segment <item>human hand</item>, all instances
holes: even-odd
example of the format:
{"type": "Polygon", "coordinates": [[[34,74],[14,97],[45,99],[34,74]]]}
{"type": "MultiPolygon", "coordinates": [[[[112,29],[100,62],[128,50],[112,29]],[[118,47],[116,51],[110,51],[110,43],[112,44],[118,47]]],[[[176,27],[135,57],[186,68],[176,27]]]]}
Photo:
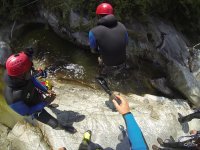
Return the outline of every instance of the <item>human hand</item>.
{"type": "Polygon", "coordinates": [[[190,134],[193,135],[197,134],[197,130],[192,130],[191,129],[190,134]]]}
{"type": "Polygon", "coordinates": [[[48,90],[47,93],[49,97],[56,97],[56,93],[54,91],[50,90],[48,90]]]}
{"type": "Polygon", "coordinates": [[[121,101],[121,105],[120,103],[119,105],[115,99],[112,100],[118,112],[123,115],[129,112],[130,112],[130,110],[128,102],[126,99],[119,95],[115,94],[115,96],[119,99],[117,100],[121,101]]]}
{"type": "Polygon", "coordinates": [[[51,90],[48,90],[48,92],[46,96],[45,100],[49,105],[51,103],[55,100],[56,96],[55,92],[51,90]]]}

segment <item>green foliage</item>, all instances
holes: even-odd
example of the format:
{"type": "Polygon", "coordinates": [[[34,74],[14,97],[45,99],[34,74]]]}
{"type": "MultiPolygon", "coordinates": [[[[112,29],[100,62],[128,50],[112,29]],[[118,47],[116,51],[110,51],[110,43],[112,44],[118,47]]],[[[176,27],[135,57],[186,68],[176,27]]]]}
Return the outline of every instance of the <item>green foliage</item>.
{"type": "MultiPolygon", "coordinates": [[[[42,4],[46,8],[54,12],[60,19],[60,23],[63,24],[68,25],[68,19],[71,9],[72,9],[79,13],[83,17],[88,17],[91,21],[95,16],[95,10],[98,5],[103,2],[107,2],[113,4],[115,14],[120,21],[126,22],[132,20],[133,18],[142,21],[148,16],[158,16],[162,18],[166,19],[174,23],[179,29],[185,33],[190,34],[199,33],[200,29],[200,0],[97,0],[39,0],[34,4],[42,4]]],[[[0,0],[0,17],[4,16],[3,17],[9,20],[17,20],[23,18],[22,16],[29,11],[33,11],[31,6],[23,7],[23,6],[35,0],[0,0]]],[[[80,23],[81,26],[81,20],[80,23]]]]}
{"type": "Polygon", "coordinates": [[[22,15],[23,14],[22,12],[22,8],[20,7],[21,5],[26,0],[12,0],[14,1],[8,0],[0,0],[0,16],[7,17],[7,19],[9,19],[13,20],[17,19],[17,17],[22,15]]]}

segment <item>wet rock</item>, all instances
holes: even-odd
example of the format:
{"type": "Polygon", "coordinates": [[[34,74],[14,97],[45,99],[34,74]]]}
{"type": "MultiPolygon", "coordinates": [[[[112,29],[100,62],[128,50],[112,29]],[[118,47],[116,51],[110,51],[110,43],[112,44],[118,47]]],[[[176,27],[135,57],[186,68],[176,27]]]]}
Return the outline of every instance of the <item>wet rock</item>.
{"type": "Polygon", "coordinates": [[[9,141],[7,139],[8,134],[10,130],[9,129],[9,128],[1,124],[0,125],[0,142],[1,148],[0,149],[3,149],[1,150],[5,149],[9,149],[9,141]]]}
{"type": "Polygon", "coordinates": [[[200,49],[195,47],[200,45],[198,44],[191,49],[190,50],[191,57],[190,62],[190,70],[199,82],[200,82],[200,49]]]}
{"type": "Polygon", "coordinates": [[[5,42],[4,41],[0,41],[0,65],[4,66],[8,57],[10,56],[12,52],[11,53],[11,49],[9,45],[5,42]]]}
{"type": "Polygon", "coordinates": [[[69,18],[70,22],[69,20],[70,26],[73,30],[74,29],[80,27],[80,25],[88,25],[89,23],[89,21],[84,17],[80,17],[80,13],[79,15],[78,13],[73,11],[72,9],[70,12],[70,17],[69,18]]]}
{"type": "Polygon", "coordinates": [[[1,26],[0,31],[0,41],[5,41],[7,43],[11,42],[10,41],[10,30],[11,32],[12,25],[7,25],[5,26],[1,26]]]}
{"type": "MultiPolygon", "coordinates": [[[[132,36],[130,37],[134,40],[131,40],[129,46],[135,45],[137,46],[131,49],[130,46],[128,50],[129,59],[136,60],[135,58],[139,57],[141,59],[147,59],[153,64],[159,64],[160,68],[165,72],[165,76],[170,80],[168,84],[171,84],[173,88],[174,88],[183,94],[191,102],[198,107],[199,105],[199,94],[200,89],[199,84],[193,75],[193,74],[188,71],[190,65],[188,61],[190,54],[187,47],[188,42],[184,36],[178,32],[176,30],[172,25],[161,20],[154,18],[149,18],[147,28],[146,28],[140,24],[135,24],[127,26],[132,36]],[[177,73],[174,67],[175,68],[180,71],[178,76],[177,73]],[[166,65],[169,63],[171,65],[166,65]]],[[[166,95],[169,92],[169,91],[165,91],[166,95]]],[[[159,86],[160,91],[165,92],[160,88],[159,86]]],[[[195,70],[198,72],[199,67],[195,70]]],[[[194,75],[197,76],[198,73],[194,75]]],[[[198,58],[197,60],[196,62],[198,62],[198,58]]],[[[196,65],[199,63],[195,63],[196,65]]],[[[158,89],[158,84],[157,87],[158,89]]]]}
{"type": "Polygon", "coordinates": [[[168,76],[169,82],[170,80],[171,85],[177,89],[188,98],[190,102],[194,104],[196,107],[200,107],[200,82],[196,80],[194,76],[190,73],[189,69],[180,65],[180,64],[175,61],[171,61],[171,62],[167,64],[167,68],[169,73],[168,76]]]}
{"type": "Polygon", "coordinates": [[[174,95],[174,93],[170,88],[168,84],[166,79],[165,78],[161,78],[159,79],[155,79],[150,81],[152,86],[165,95],[169,97],[173,97],[174,95]]]}
{"type": "Polygon", "coordinates": [[[173,59],[183,66],[188,66],[188,60],[189,54],[186,43],[188,43],[187,39],[179,32],[177,31],[173,25],[164,21],[160,20],[156,18],[150,18],[150,21],[148,25],[148,29],[154,41],[154,43],[152,43],[156,48],[158,50],[163,52],[161,53],[165,53],[173,59]]]}
{"type": "Polygon", "coordinates": [[[128,55],[131,55],[134,60],[134,56],[140,57],[144,59],[148,59],[154,62],[161,64],[161,65],[165,63],[165,62],[158,53],[165,53],[171,58],[177,61],[184,66],[188,66],[187,65],[189,54],[186,44],[188,42],[184,36],[181,33],[177,32],[175,28],[171,24],[164,21],[160,19],[154,18],[153,17],[148,19],[148,23],[147,26],[144,25],[137,22],[133,22],[132,24],[128,24],[126,25],[129,33],[129,35],[132,41],[130,41],[128,49],[128,55]]]}
{"type": "Polygon", "coordinates": [[[89,47],[88,36],[87,32],[84,32],[76,29],[78,25],[79,27],[81,22],[85,25],[89,23],[86,18],[82,18],[83,21],[81,21],[81,17],[77,16],[79,15],[72,11],[71,10],[70,16],[69,18],[65,18],[69,20],[69,26],[65,26],[60,24],[59,18],[52,12],[49,12],[49,11],[45,9],[41,9],[40,11],[40,15],[45,19],[54,31],[56,33],[61,37],[70,41],[79,46],[87,48],[89,47]],[[78,24],[75,23],[79,22],[78,23],[78,24]],[[76,18],[73,18],[74,17],[76,18]]]}
{"type": "Polygon", "coordinates": [[[32,126],[32,125],[26,122],[18,122],[14,127],[11,132],[10,131],[7,138],[10,142],[10,146],[8,146],[12,149],[21,150],[27,149],[28,150],[34,150],[38,149],[43,150],[47,150],[51,149],[49,144],[42,132],[42,131],[40,128],[32,126]]]}
{"type": "MultiPolygon", "coordinates": [[[[108,100],[108,95],[100,91],[75,85],[55,83],[54,89],[58,95],[54,103],[59,104],[59,107],[50,109],[46,108],[48,112],[49,112],[57,118],[64,124],[72,124],[78,131],[76,134],[72,135],[62,130],[55,130],[48,126],[38,122],[38,126],[34,127],[23,122],[17,124],[9,135],[9,137],[16,147],[20,149],[24,149],[35,150],[37,146],[45,150],[49,149],[48,144],[52,149],[56,150],[60,147],[65,147],[69,150],[77,149],[82,140],[83,133],[87,130],[91,130],[93,132],[92,137],[92,142],[100,144],[104,148],[108,148],[124,150],[125,145],[127,148],[127,142],[117,139],[123,132],[119,129],[119,125],[126,126],[122,117],[118,112],[113,112],[105,106],[105,101],[108,100]],[[80,120],[76,120],[77,114],[85,115],[85,118],[80,120]]],[[[176,99],[178,100],[150,95],[139,96],[134,94],[126,95],[130,105],[131,111],[134,115],[137,122],[141,128],[147,143],[150,148],[152,144],[156,144],[156,138],[160,137],[164,139],[169,137],[171,135],[175,138],[184,134],[182,127],[177,120],[178,116],[178,112],[184,115],[186,115],[192,112],[188,104],[184,100],[176,99]]],[[[200,121],[198,120],[192,120],[189,124],[190,129],[200,129],[199,125],[200,121]]],[[[123,139],[127,141],[127,138],[123,139]]]]}

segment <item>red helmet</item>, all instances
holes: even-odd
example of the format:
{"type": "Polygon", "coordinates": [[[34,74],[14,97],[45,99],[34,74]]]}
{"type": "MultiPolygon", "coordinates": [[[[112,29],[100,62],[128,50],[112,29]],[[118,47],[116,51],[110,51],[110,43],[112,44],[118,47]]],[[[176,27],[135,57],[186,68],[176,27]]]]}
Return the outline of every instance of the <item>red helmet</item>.
{"type": "Polygon", "coordinates": [[[108,3],[101,3],[101,4],[97,6],[96,10],[96,14],[99,15],[104,15],[113,14],[113,7],[108,3]]]}
{"type": "Polygon", "coordinates": [[[7,72],[9,76],[19,76],[25,73],[30,70],[31,66],[32,68],[32,63],[29,58],[24,52],[20,52],[20,53],[12,55],[8,58],[6,62],[6,66],[7,72]]]}

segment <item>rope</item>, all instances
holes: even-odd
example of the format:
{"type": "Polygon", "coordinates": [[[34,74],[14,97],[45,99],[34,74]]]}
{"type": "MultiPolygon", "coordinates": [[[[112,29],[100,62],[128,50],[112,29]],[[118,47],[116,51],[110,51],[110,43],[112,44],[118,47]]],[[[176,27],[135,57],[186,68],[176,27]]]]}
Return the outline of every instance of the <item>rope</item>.
{"type": "Polygon", "coordinates": [[[16,22],[15,20],[11,29],[11,34],[10,35],[12,40],[12,35],[16,22]]]}
{"type": "Polygon", "coordinates": [[[32,4],[37,2],[38,1],[40,0],[35,0],[25,5],[23,5],[19,8],[23,8],[28,6],[32,4]]]}

